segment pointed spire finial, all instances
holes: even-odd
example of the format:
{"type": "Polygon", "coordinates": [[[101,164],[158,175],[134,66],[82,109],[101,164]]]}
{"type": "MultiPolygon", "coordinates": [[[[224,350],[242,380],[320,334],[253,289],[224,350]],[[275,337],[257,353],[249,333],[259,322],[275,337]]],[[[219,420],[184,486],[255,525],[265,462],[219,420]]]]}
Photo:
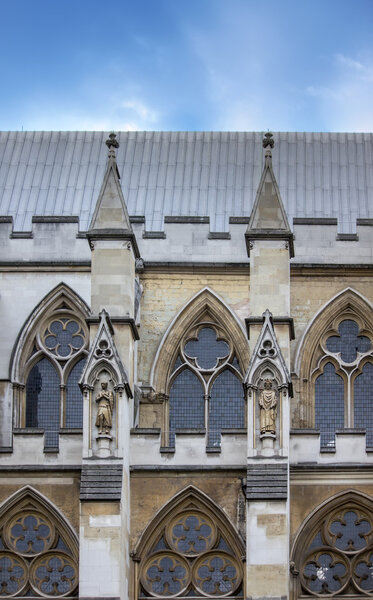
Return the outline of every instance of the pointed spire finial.
{"type": "Polygon", "coordinates": [[[119,143],[116,138],[116,134],[113,132],[111,132],[108,139],[106,140],[106,144],[109,149],[109,158],[113,157],[114,159],[115,157],[115,149],[119,148],[119,143]]]}
{"type": "Polygon", "coordinates": [[[263,139],[263,148],[266,149],[265,157],[271,157],[272,155],[271,150],[274,146],[273,134],[272,133],[268,131],[265,135],[263,139]]]}

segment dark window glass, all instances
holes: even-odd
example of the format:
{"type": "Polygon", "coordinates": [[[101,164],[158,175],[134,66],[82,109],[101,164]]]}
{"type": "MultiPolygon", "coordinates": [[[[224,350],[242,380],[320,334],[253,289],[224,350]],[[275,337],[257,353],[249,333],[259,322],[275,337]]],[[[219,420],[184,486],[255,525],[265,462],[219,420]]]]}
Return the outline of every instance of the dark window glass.
{"type": "Polygon", "coordinates": [[[354,419],[355,427],[366,429],[366,443],[368,447],[373,447],[373,364],[368,363],[364,365],[361,374],[357,376],[354,385],[354,419]]]}
{"type": "Polygon", "coordinates": [[[224,370],[217,378],[212,386],[209,404],[209,423],[208,446],[219,446],[221,441],[221,428],[243,428],[245,425],[245,419],[244,415],[245,409],[244,395],[242,385],[236,376],[229,370],[224,370]]]}
{"type": "Polygon", "coordinates": [[[218,358],[222,358],[227,356],[229,352],[229,346],[226,342],[216,339],[216,332],[211,328],[207,327],[200,330],[198,336],[198,340],[189,341],[185,346],[185,352],[188,357],[197,359],[198,366],[202,369],[212,369],[216,366],[218,358]]]}
{"type": "Polygon", "coordinates": [[[75,364],[70,373],[67,380],[66,393],[66,403],[65,426],[68,428],[83,428],[83,397],[80,388],[78,384],[86,359],[83,359],[75,364]]]}
{"type": "Polygon", "coordinates": [[[175,442],[175,429],[204,428],[204,399],[202,386],[196,375],[186,368],[176,377],[171,387],[169,400],[170,414],[170,445],[173,446],[175,442]]]}
{"type": "Polygon", "coordinates": [[[315,386],[315,426],[320,429],[321,448],[335,447],[335,430],[344,428],[344,383],[342,378],[335,372],[335,366],[331,363],[327,363],[322,374],[316,379],[315,386]]]}
{"type": "Polygon", "coordinates": [[[340,336],[332,336],[327,339],[326,344],[328,351],[335,353],[341,353],[341,360],[347,363],[355,362],[357,356],[357,352],[361,352],[361,353],[369,351],[371,347],[371,341],[365,336],[358,336],[359,329],[357,323],[352,320],[345,320],[340,323],[338,329],[340,336]]]}
{"type": "Polygon", "coordinates": [[[55,368],[46,358],[42,358],[31,370],[27,380],[26,389],[26,427],[37,427],[44,428],[45,432],[45,447],[57,447],[60,422],[60,380],[55,368]]]}

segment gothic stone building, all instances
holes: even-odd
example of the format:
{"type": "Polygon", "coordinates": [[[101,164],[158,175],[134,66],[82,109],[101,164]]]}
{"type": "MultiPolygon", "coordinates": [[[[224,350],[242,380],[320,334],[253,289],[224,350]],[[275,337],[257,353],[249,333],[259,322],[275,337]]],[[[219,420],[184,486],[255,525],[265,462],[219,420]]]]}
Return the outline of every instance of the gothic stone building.
{"type": "Polygon", "coordinates": [[[348,600],[373,596],[373,134],[295,134],[215,133],[41,133],[0,134],[1,349],[0,354],[0,595],[5,598],[54,597],[121,600],[226,598],[263,600],[332,597],[348,600]]]}

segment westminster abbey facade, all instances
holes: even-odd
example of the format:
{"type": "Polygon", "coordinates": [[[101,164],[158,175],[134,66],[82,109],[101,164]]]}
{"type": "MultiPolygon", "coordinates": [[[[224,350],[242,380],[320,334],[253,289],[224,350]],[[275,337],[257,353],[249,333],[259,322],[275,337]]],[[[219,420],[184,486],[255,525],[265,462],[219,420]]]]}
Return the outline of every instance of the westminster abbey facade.
{"type": "Polygon", "coordinates": [[[373,134],[123,132],[116,134],[72,132],[0,133],[0,584],[1,598],[68,598],[121,600],[178,599],[293,600],[332,597],[349,600],[373,597],[373,134]]]}

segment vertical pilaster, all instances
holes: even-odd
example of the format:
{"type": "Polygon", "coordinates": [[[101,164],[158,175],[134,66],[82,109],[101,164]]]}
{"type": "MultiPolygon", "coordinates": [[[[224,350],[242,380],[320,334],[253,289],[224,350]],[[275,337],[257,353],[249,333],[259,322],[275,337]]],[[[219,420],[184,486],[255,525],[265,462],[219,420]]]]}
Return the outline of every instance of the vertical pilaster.
{"type": "Polygon", "coordinates": [[[125,600],[129,597],[129,555],[130,509],[129,456],[130,430],[133,423],[133,404],[135,344],[138,337],[135,321],[135,261],[139,256],[136,240],[132,230],[120,184],[115,154],[115,150],[119,145],[112,133],[106,143],[109,149],[108,165],[88,234],[92,254],[91,269],[91,298],[92,316],[89,320],[91,348],[80,384],[84,392],[84,440],[81,488],[81,527],[80,596],[88,598],[118,598],[125,600]]]}
{"type": "Polygon", "coordinates": [[[250,299],[251,317],[246,320],[248,329],[251,359],[245,382],[247,390],[248,412],[248,447],[246,496],[247,500],[247,541],[246,584],[247,594],[254,599],[270,599],[288,597],[289,567],[288,563],[289,541],[289,394],[291,387],[289,372],[290,350],[290,258],[293,253],[292,236],[272,167],[271,149],[274,145],[271,134],[266,134],[263,145],[266,149],[265,164],[246,235],[247,248],[250,259],[250,299]]]}

